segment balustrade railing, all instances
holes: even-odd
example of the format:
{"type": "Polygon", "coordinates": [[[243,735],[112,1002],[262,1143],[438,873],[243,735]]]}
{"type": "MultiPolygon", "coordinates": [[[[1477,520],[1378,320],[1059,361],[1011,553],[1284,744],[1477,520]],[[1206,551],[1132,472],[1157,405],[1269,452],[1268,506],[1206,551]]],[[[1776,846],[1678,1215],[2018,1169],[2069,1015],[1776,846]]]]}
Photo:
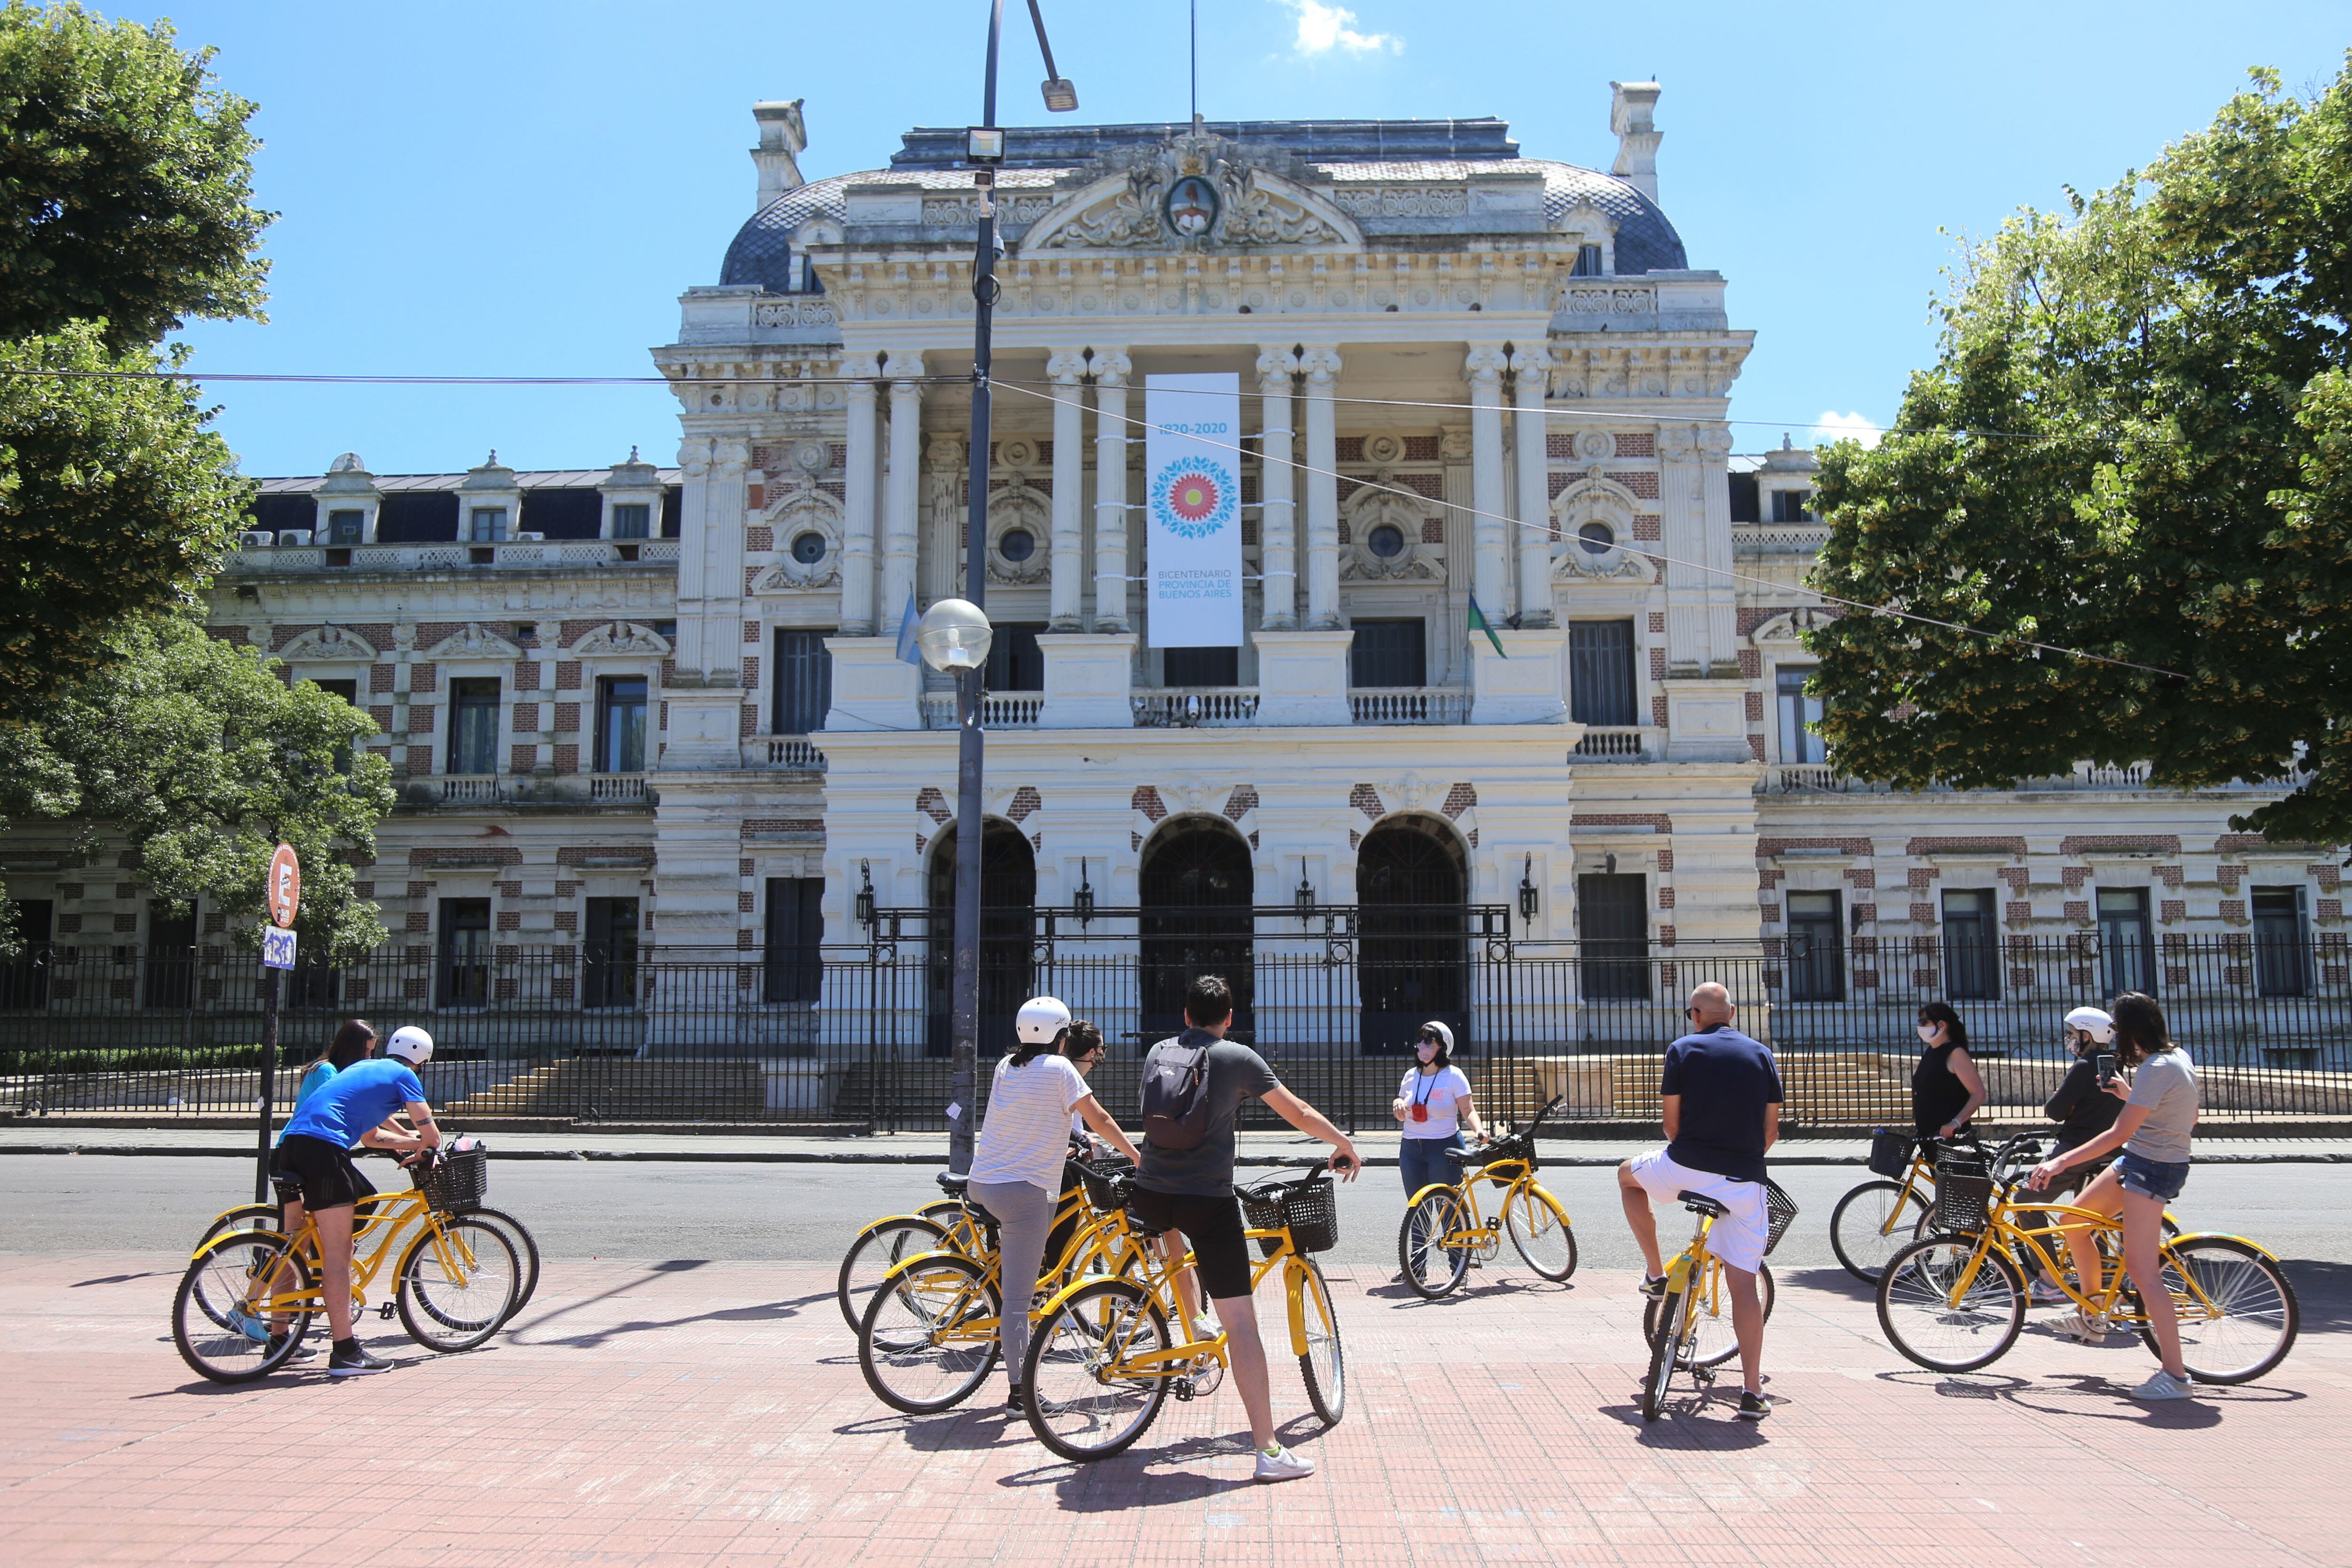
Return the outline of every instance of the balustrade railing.
{"type": "Polygon", "coordinates": [[[1355,689],[1347,693],[1352,721],[1358,724],[1455,724],[1468,721],[1470,695],[1457,687],[1405,689],[1355,689]]]}
{"type": "MultiPolygon", "coordinates": [[[[988,729],[1034,728],[1040,721],[1045,700],[1042,692],[987,693],[982,698],[982,725],[988,729]]],[[[958,723],[954,692],[928,692],[921,697],[924,728],[930,730],[954,730],[958,723]]]]}
{"type": "Polygon", "coordinates": [[[588,779],[589,798],[601,802],[642,802],[647,798],[647,782],[642,773],[620,774],[591,774],[588,779]]]}
{"type": "Polygon", "coordinates": [[[1602,760],[1638,761],[1643,757],[1652,731],[1646,728],[1635,726],[1588,726],[1573,749],[1572,757],[1577,760],[1602,760]]]}
{"type": "Polygon", "coordinates": [[[766,766],[800,771],[824,771],[828,764],[825,753],[813,742],[803,737],[774,737],[745,743],[746,765],[752,765],[755,759],[763,760],[766,766]]]}
{"type": "Polygon", "coordinates": [[[444,775],[439,779],[440,799],[444,805],[482,805],[500,803],[508,798],[506,781],[499,775],[444,775]]]}
{"type": "Polygon", "coordinates": [[[1130,697],[1137,727],[1235,727],[1255,724],[1260,696],[1255,688],[1165,688],[1131,692],[1130,697]]]}
{"type": "Polygon", "coordinates": [[[498,540],[335,545],[315,542],[315,537],[295,543],[258,542],[270,535],[257,531],[251,534],[225,565],[229,573],[303,573],[338,571],[412,572],[483,568],[531,569],[583,568],[633,563],[675,563],[678,555],[677,540],[498,540]]]}

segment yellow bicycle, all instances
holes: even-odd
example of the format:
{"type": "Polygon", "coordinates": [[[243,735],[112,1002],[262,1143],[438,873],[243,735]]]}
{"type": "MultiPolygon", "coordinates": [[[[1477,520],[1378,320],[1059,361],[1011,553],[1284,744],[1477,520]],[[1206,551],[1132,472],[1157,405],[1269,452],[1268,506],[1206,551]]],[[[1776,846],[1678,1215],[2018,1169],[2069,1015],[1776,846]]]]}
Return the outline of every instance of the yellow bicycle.
{"type": "MultiPolygon", "coordinates": [[[[1691,1244],[1668,1264],[1662,1292],[1645,1305],[1643,1328],[1650,1345],[1650,1359],[1641,1397],[1644,1421],[1654,1421],[1663,1412],[1675,1372],[1685,1372],[1700,1388],[1713,1384],[1716,1368],[1738,1353],[1723,1265],[1707,1245],[1713,1224],[1728,1211],[1721,1202],[1687,1190],[1677,1194],[1684,1206],[1698,1216],[1691,1244]]],[[[1768,1178],[1764,1184],[1768,1223],[1767,1255],[1775,1248],[1799,1211],[1785,1191],[1768,1178]]],[[[1764,1315],[1769,1320],[1775,1298],[1769,1267],[1759,1263],[1758,1287],[1764,1315]]]]}
{"type": "Polygon", "coordinates": [[[1547,1115],[1560,1102],[1556,1096],[1538,1111],[1527,1128],[1481,1146],[1446,1152],[1457,1170],[1455,1182],[1427,1184],[1412,1196],[1398,1236],[1400,1267],[1406,1284],[1423,1299],[1439,1300],[1459,1287],[1474,1260],[1496,1257],[1504,1231],[1529,1267],[1547,1280],[1565,1281],[1578,1266],[1577,1246],[1565,1207],[1534,1178],[1538,1166],[1535,1134],[1547,1115]],[[1477,1200],[1480,1183],[1501,1191],[1495,1218],[1484,1218],[1477,1200]]]}
{"type": "MultiPolygon", "coordinates": [[[[1030,1426],[1042,1443],[1062,1458],[1086,1463],[1117,1455],[1144,1436],[1171,1393],[1181,1402],[1214,1392],[1230,1366],[1225,1333],[1201,1338],[1187,1321],[1175,1279],[1192,1262],[1191,1253],[1171,1262],[1148,1247],[1139,1276],[1094,1279],[1067,1287],[1045,1304],[1027,1352],[1022,1377],[1030,1426]]],[[[1345,1414],[1346,1358],[1329,1288],[1311,1254],[1337,1245],[1336,1205],[1328,1171],[1318,1163],[1303,1178],[1269,1180],[1237,1189],[1250,1237],[1262,1253],[1253,1268],[1253,1289],[1278,1268],[1283,1273],[1290,1347],[1299,1362],[1310,1405],[1327,1429],[1345,1414]]],[[[1148,1239],[1160,1235],[1125,1209],[1112,1222],[1125,1233],[1148,1239]]]]}

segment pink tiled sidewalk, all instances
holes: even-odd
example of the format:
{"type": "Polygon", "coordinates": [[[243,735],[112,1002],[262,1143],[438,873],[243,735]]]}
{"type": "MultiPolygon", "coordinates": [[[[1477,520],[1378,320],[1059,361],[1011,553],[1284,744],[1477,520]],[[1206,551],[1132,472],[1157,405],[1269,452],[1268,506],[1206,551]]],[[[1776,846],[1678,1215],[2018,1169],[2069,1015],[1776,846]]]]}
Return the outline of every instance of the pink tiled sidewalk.
{"type": "Polygon", "coordinates": [[[1352,1362],[1346,1423],[1317,1433],[1293,1363],[1277,1368],[1276,1407],[1319,1474],[1279,1488],[1253,1486],[1234,1395],[1175,1404],[1130,1455],[1088,1468],[1057,1463],[987,1400],[939,1418],[898,1417],[870,1398],[832,1300],[829,1267],[739,1263],[549,1262],[540,1295],[509,1335],[475,1355],[435,1358],[379,1322],[369,1336],[402,1370],[338,1386],[310,1373],[226,1391],[192,1377],[171,1349],[166,1315],[178,1259],[90,1255],[0,1258],[0,1557],[13,1563],[354,1562],[509,1564],[1428,1563],[1513,1562],[2030,1565],[2087,1563],[2236,1568],[2352,1562],[2352,1365],[2339,1303],[2307,1301],[2305,1339],[2271,1381],[2176,1407],[2143,1408],[2119,1395],[2151,1365],[2135,1342],[2095,1352],[2034,1332],[1990,1373],[1947,1379],[1911,1369],[1883,1344],[1868,1304],[1823,1270],[1784,1278],[1769,1353],[1781,1410],[1759,1428],[1734,1422],[1724,1397],[1645,1427],[1633,1402],[1639,1347],[1631,1279],[1596,1273],[1552,1289],[1502,1263],[1478,1274],[1465,1299],[1424,1306],[1371,1269],[1334,1275],[1352,1362]]]}

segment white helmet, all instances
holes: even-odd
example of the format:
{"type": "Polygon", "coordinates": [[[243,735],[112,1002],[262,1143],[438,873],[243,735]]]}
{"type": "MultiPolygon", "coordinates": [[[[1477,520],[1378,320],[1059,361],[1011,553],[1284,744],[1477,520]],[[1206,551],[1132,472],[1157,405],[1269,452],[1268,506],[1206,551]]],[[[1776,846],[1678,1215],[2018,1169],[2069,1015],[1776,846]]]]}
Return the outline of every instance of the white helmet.
{"type": "Polygon", "coordinates": [[[2113,1020],[2108,1013],[2095,1007],[2081,1006],[2072,1010],[2065,1016],[2064,1024],[2069,1030],[2085,1033],[2096,1043],[2108,1044],[2114,1040],[2113,1020]]]}
{"type": "Polygon", "coordinates": [[[1025,1045],[1051,1046],[1071,1024],[1073,1016],[1069,1008],[1058,999],[1051,996],[1037,996],[1024,1004],[1016,1016],[1016,1033],[1019,1040],[1025,1045]]]}
{"type": "Polygon", "coordinates": [[[415,1026],[406,1026],[394,1030],[384,1046],[387,1058],[395,1058],[415,1065],[421,1065],[430,1059],[434,1050],[434,1041],[427,1032],[415,1026]]]}

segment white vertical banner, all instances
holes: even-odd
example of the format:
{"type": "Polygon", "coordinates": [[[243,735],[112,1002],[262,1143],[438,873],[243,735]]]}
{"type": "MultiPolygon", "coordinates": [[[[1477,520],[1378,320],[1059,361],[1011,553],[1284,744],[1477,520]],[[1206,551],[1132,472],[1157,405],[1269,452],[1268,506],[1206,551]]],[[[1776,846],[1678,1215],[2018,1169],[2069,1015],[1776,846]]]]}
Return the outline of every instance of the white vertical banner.
{"type": "Polygon", "coordinates": [[[1225,374],[1154,374],[1146,376],[1146,483],[1149,642],[1154,647],[1239,647],[1244,641],[1239,444],[1240,376],[1225,374]]]}

